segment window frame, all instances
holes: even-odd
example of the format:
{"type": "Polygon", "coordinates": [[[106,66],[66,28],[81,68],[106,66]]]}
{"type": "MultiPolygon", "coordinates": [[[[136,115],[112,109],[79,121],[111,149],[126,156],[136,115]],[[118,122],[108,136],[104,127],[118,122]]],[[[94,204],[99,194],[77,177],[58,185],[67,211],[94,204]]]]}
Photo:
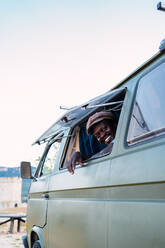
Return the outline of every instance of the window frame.
{"type": "Polygon", "coordinates": [[[47,142],[46,146],[42,155],[36,171],[35,173],[35,177],[37,178],[46,177],[44,176],[49,176],[53,173],[58,169],[59,171],[59,165],[57,169],[57,165],[59,162],[61,166],[62,155],[63,157],[62,153],[66,139],[67,136],[65,136],[65,132],[63,132],[65,131],[61,132],[54,138],[53,138],[47,142]],[[59,153],[56,160],[55,161],[53,168],[51,172],[47,174],[43,174],[42,176],[42,172],[45,162],[46,158],[52,145],[58,140],[61,139],[61,144],[59,149],[59,153]]]}
{"type": "MultiPolygon", "coordinates": [[[[71,138],[72,134],[73,134],[75,129],[79,127],[85,122],[87,122],[88,118],[96,112],[98,111],[102,111],[104,107],[105,109],[108,104],[108,103],[102,103],[104,104],[100,104],[92,107],[95,109],[87,116],[82,119],[75,125],[70,128],[70,130],[66,144],[65,153],[64,153],[61,165],[59,169],[62,171],[67,169],[64,164],[67,155],[68,147],[70,146],[71,138]]],[[[118,131],[118,127],[121,116],[121,114],[123,110],[123,106],[126,98],[127,92],[128,91],[126,86],[122,87],[125,91],[123,96],[120,96],[120,93],[119,96],[115,96],[115,98],[117,97],[117,99],[123,97],[122,104],[121,101],[122,100],[117,100],[116,102],[116,106],[117,104],[121,104],[120,113],[119,115],[117,127],[116,131],[116,135],[118,131]]],[[[85,162],[93,161],[93,160],[97,159],[101,159],[106,156],[111,154],[112,152],[106,152],[105,154],[101,155],[101,154],[93,158],[91,158],[91,157],[84,161],[85,162]]],[[[109,98],[109,103],[113,103],[114,101],[110,99],[109,98]]],[[[116,110],[114,110],[114,112],[116,111],[117,113],[119,106],[117,106],[116,110]]],[[[117,142],[114,142],[114,146],[115,144],[117,142]]],[[[112,151],[115,149],[113,147],[112,151]]],[[[114,105],[110,104],[109,105],[113,105],[112,106],[114,105]]],[[[97,153],[94,155],[95,156],[97,153]]]]}
{"type": "Polygon", "coordinates": [[[141,76],[138,80],[134,90],[134,94],[133,98],[132,105],[129,118],[127,131],[126,136],[126,143],[128,148],[133,147],[131,146],[136,146],[145,143],[147,143],[158,138],[160,138],[165,135],[165,125],[163,128],[159,128],[146,133],[138,136],[134,138],[130,139],[128,139],[128,135],[130,126],[131,120],[132,117],[137,95],[140,81],[147,75],[164,63],[165,63],[165,59],[164,59],[158,63],[148,71],[141,76]]]}

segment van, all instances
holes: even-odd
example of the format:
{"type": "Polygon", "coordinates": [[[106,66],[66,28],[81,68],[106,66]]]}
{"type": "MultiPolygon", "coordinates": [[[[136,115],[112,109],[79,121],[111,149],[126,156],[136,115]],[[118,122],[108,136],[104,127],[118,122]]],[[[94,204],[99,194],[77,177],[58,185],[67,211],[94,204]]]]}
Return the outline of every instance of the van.
{"type": "Polygon", "coordinates": [[[21,172],[22,178],[32,178],[28,199],[27,216],[27,235],[23,237],[24,246],[31,248],[39,247],[44,248],[137,248],[165,248],[165,161],[164,156],[165,148],[165,45],[163,42],[160,47],[160,51],[110,91],[70,110],[44,133],[35,143],[40,144],[47,142],[45,149],[34,175],[32,176],[30,162],[21,162],[21,172]],[[67,171],[66,166],[73,152],[88,148],[91,149],[91,143],[85,131],[86,122],[92,114],[101,110],[112,111],[118,117],[118,124],[112,152],[85,161],[85,166],[77,165],[73,176],[67,171]]]}

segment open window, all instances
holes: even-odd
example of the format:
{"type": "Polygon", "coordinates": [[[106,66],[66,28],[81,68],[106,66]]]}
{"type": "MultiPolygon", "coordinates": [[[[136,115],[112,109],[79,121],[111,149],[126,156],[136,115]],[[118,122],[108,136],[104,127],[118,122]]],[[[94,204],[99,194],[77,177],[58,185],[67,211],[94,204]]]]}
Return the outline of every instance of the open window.
{"type": "Polygon", "coordinates": [[[81,107],[84,112],[84,108],[89,111],[89,109],[91,110],[89,115],[85,116],[85,118],[80,119],[79,123],[78,123],[71,129],[71,133],[70,137],[66,151],[66,153],[63,164],[63,168],[65,168],[71,157],[74,152],[79,151],[84,155],[90,159],[97,158],[108,154],[111,153],[107,151],[106,153],[101,154],[101,150],[105,149],[106,145],[102,144],[97,140],[95,136],[91,135],[88,135],[86,131],[86,125],[88,118],[96,112],[103,111],[110,111],[114,114],[116,121],[117,125],[118,123],[126,91],[126,88],[118,90],[115,91],[119,91],[115,94],[113,94],[113,92],[104,98],[104,100],[100,102],[99,98],[94,101],[92,101],[88,104],[81,107]]]}

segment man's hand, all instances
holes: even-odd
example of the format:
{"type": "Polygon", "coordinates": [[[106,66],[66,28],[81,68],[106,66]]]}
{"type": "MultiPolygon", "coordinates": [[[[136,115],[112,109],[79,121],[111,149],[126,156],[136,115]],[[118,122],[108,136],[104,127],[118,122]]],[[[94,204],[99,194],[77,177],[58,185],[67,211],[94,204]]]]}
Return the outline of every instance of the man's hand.
{"type": "Polygon", "coordinates": [[[78,163],[82,166],[84,166],[83,162],[82,161],[82,156],[80,152],[76,152],[72,154],[71,158],[66,167],[71,174],[74,174],[75,166],[76,168],[76,163],[78,163]]]}

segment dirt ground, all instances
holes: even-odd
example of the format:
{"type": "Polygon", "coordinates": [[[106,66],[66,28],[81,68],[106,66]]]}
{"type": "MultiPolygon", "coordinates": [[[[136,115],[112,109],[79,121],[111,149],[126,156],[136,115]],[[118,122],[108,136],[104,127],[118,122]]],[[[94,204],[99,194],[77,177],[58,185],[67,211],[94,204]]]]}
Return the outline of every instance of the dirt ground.
{"type": "Polygon", "coordinates": [[[0,232],[0,246],[6,248],[24,248],[22,241],[22,236],[25,234],[23,233],[18,233],[8,234],[10,233],[2,234],[0,232]]]}
{"type": "MultiPolygon", "coordinates": [[[[17,232],[17,221],[15,221],[14,226],[14,230],[12,234],[10,232],[9,234],[10,223],[5,223],[7,224],[0,225],[0,247],[9,248],[22,248],[24,247],[22,241],[22,236],[25,235],[26,231],[25,228],[25,224],[21,222],[20,231],[21,232],[17,232]]],[[[3,214],[21,214],[26,215],[26,208],[7,208],[9,209],[5,209],[1,210],[0,208],[0,213],[3,214]]],[[[6,220],[0,219],[0,223],[1,222],[6,220]]]]}

